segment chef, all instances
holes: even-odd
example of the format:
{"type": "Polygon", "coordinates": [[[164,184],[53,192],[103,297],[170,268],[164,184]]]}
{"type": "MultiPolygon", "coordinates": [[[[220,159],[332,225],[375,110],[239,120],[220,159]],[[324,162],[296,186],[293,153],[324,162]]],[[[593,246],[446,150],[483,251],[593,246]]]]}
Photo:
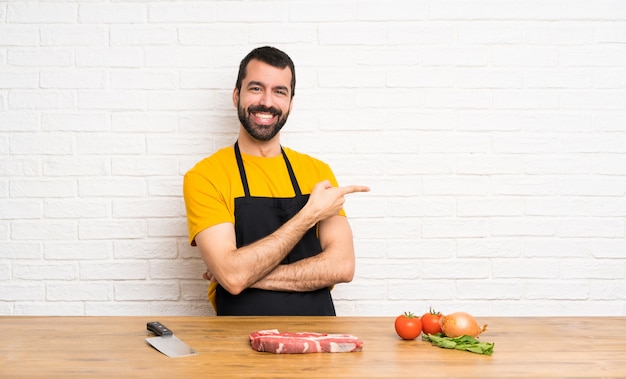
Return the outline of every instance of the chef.
{"type": "Polygon", "coordinates": [[[210,280],[209,298],[218,315],[336,315],[330,290],[333,285],[352,281],[355,263],[352,233],[343,209],[346,194],[370,191],[366,186],[339,186],[330,167],[320,160],[280,145],[280,133],[292,108],[295,91],[295,68],[290,56],[275,48],[266,46],[252,50],[241,62],[232,100],[237,110],[240,123],[238,138],[234,144],[224,147],[199,162],[185,174],[183,188],[191,245],[197,245],[207,269],[204,278],[210,280]]]}

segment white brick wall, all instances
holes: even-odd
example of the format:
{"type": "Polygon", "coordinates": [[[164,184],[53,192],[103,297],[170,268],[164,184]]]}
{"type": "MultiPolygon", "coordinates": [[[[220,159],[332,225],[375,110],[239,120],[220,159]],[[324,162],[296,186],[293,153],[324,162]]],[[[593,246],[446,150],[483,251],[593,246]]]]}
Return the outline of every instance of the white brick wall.
{"type": "Polygon", "coordinates": [[[421,312],[433,307],[444,312],[463,310],[479,315],[626,315],[626,0],[519,0],[161,1],[0,1],[0,315],[212,315],[205,295],[207,284],[200,278],[204,267],[195,248],[188,246],[181,177],[200,158],[235,140],[237,121],[230,97],[239,61],[251,48],[269,43],[287,51],[297,63],[298,87],[293,114],[283,133],[283,144],[329,161],[341,184],[368,184],[372,192],[350,196],[346,205],[355,234],[357,269],[355,281],[333,290],[339,315],[393,315],[406,310],[421,312]]]}

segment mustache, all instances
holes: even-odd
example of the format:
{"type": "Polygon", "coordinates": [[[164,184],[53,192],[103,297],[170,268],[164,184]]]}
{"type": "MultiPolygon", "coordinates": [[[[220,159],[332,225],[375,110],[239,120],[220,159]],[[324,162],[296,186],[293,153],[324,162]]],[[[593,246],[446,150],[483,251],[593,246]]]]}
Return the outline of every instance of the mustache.
{"type": "Polygon", "coordinates": [[[253,105],[248,108],[248,112],[251,113],[259,113],[257,112],[269,113],[275,116],[279,116],[279,118],[282,114],[282,112],[280,109],[273,107],[268,107],[261,105],[253,105]]]}

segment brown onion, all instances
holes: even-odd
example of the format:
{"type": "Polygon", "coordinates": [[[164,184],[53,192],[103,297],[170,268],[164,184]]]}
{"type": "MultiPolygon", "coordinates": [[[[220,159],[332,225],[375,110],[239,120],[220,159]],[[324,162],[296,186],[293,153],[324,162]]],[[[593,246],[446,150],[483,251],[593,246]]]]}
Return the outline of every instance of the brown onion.
{"type": "Polygon", "coordinates": [[[444,316],[441,321],[442,330],[445,336],[454,338],[466,335],[476,337],[486,330],[487,324],[480,327],[476,320],[469,314],[464,312],[457,312],[444,316]]]}

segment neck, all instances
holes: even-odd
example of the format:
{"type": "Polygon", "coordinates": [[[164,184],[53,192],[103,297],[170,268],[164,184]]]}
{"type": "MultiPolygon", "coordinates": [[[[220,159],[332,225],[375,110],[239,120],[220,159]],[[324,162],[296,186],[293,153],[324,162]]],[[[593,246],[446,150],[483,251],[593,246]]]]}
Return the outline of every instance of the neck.
{"type": "Polygon", "coordinates": [[[281,154],[281,150],[279,134],[270,140],[268,141],[261,141],[253,138],[241,126],[238,140],[239,148],[242,153],[260,157],[274,157],[281,154]]]}

